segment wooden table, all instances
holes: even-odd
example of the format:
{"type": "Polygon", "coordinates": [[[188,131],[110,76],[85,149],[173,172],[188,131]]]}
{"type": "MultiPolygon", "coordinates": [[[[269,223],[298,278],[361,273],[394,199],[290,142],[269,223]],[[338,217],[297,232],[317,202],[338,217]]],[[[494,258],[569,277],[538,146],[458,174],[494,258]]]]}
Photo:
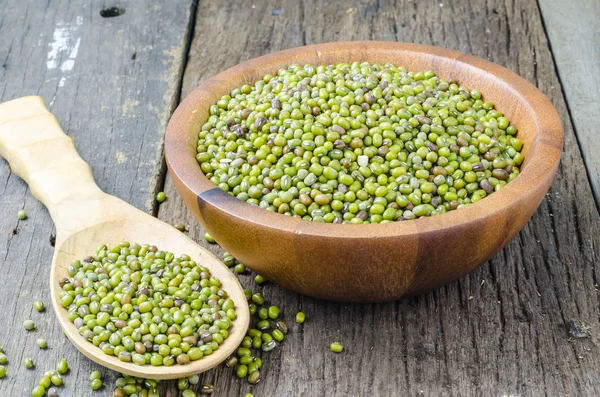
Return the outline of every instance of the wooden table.
{"type": "MultiPolygon", "coordinates": [[[[467,52],[503,65],[537,85],[553,102],[565,125],[565,148],[558,174],[546,199],[521,233],[501,252],[469,276],[425,296],[384,304],[350,305],[317,300],[298,295],[271,284],[256,286],[251,275],[240,276],[244,286],[263,292],[268,302],[279,304],[292,331],[280,348],[264,356],[263,380],[256,387],[234,377],[233,370],[223,366],[202,375],[201,383],[214,383],[217,396],[317,396],[600,396],[600,361],[599,336],[600,218],[592,191],[600,192],[600,162],[597,127],[600,121],[600,31],[600,3],[594,0],[537,0],[405,1],[400,0],[344,1],[192,1],[188,0],[95,2],[78,0],[4,0],[0,6],[0,102],[31,94],[43,96],[94,171],[98,184],[105,190],[170,223],[186,223],[191,237],[217,254],[222,250],[203,241],[203,230],[189,215],[165,170],[162,148],[166,124],[178,101],[206,78],[242,61],[277,50],[314,43],[347,40],[388,40],[431,44],[467,52]],[[592,327],[591,339],[574,339],[566,332],[568,320],[586,320],[592,327]],[[335,356],[327,346],[336,339],[344,343],[346,351],[335,356]],[[169,199],[158,209],[153,198],[162,189],[169,199]],[[292,321],[298,309],[308,314],[303,327],[292,321]],[[121,9],[100,12],[115,5],[121,9]]],[[[42,374],[64,357],[72,364],[60,396],[109,396],[117,374],[103,370],[105,387],[97,393],[89,389],[88,373],[99,368],[74,349],[61,333],[51,309],[40,315],[31,306],[36,298],[49,302],[48,282],[53,224],[47,212],[31,195],[25,184],[11,173],[5,161],[0,161],[0,341],[9,355],[8,376],[0,381],[0,396],[27,396],[42,374]],[[31,317],[39,328],[30,334],[23,330],[21,323],[31,317]],[[36,370],[26,370],[21,363],[26,356],[35,359],[36,370]],[[47,337],[50,349],[38,350],[35,339],[47,337]],[[30,218],[20,222],[15,214],[24,208],[30,218]]],[[[161,396],[179,395],[173,382],[162,382],[161,396]]]]}

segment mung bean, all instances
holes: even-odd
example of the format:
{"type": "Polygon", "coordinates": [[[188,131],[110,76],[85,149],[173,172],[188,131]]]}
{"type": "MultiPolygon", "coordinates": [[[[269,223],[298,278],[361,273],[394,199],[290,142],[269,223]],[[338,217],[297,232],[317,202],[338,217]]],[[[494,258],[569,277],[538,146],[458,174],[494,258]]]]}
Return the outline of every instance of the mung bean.
{"type": "Polygon", "coordinates": [[[35,366],[34,361],[30,358],[28,357],[24,359],[24,366],[28,369],[30,369],[34,367],[35,366]]]}
{"type": "Polygon", "coordinates": [[[69,369],[69,366],[67,361],[63,359],[58,363],[57,368],[58,373],[63,374],[67,373],[69,369]]]}
{"type": "Polygon", "coordinates": [[[163,192],[158,192],[156,196],[156,201],[159,203],[163,203],[166,199],[167,198],[165,193],[163,192]]]}
{"type": "Polygon", "coordinates": [[[23,327],[26,329],[24,330],[30,331],[35,329],[35,323],[31,320],[25,320],[23,324],[23,327]]]}
{"type": "Polygon", "coordinates": [[[103,385],[103,384],[102,380],[98,378],[99,379],[93,379],[95,380],[91,381],[90,386],[92,390],[96,390],[100,389],[103,385]]]}
{"type": "Polygon", "coordinates": [[[344,348],[342,344],[339,342],[333,342],[332,344],[331,342],[330,349],[331,351],[336,353],[340,353],[342,352],[344,348]]]}
{"type": "Polygon", "coordinates": [[[43,302],[39,300],[36,300],[33,305],[35,309],[39,312],[41,312],[45,310],[45,306],[43,302]]]}
{"type": "Polygon", "coordinates": [[[46,391],[44,387],[37,385],[32,391],[32,397],[43,397],[46,391]]]}

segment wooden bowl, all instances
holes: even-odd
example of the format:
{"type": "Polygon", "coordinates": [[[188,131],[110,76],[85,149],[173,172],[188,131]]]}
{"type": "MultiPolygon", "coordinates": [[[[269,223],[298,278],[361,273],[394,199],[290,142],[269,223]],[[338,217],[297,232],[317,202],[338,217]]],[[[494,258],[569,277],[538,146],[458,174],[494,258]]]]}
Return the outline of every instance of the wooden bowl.
{"type": "Polygon", "coordinates": [[[423,45],[388,42],[342,42],[307,46],[273,53],[248,61],[216,75],[199,86],[179,105],[168,125],[165,144],[167,164],[179,193],[194,216],[222,247],[252,269],[275,283],[303,294],[324,299],[354,302],[388,301],[429,291],[464,276],[489,259],[513,238],[533,214],[548,190],[558,167],[563,139],[562,124],[553,106],[537,88],[519,76],[493,63],[456,51],[423,45]],[[329,224],[312,222],[270,212],[243,202],[219,189],[204,176],[196,160],[197,133],[208,118],[209,107],[234,88],[250,84],[293,63],[321,65],[355,62],[366,61],[380,64],[391,62],[413,71],[431,70],[443,79],[453,78],[460,84],[483,93],[485,100],[493,102],[498,110],[504,113],[518,129],[518,136],[524,143],[522,152],[525,158],[520,175],[499,191],[472,205],[440,215],[408,221],[373,225],[329,224]]]}

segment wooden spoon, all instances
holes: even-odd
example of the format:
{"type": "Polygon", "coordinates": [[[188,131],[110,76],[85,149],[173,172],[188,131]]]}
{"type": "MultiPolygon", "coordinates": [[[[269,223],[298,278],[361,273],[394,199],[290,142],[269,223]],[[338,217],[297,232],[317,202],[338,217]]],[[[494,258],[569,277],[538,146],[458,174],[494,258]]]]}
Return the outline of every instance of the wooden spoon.
{"type": "Polygon", "coordinates": [[[174,228],[114,197],[103,192],[95,183],[90,166],[79,157],[72,139],[64,134],[56,118],[48,111],[41,97],[29,96],[0,104],[0,155],[8,161],[13,172],[28,183],[33,195],[47,207],[56,226],[57,234],[50,276],[50,287],[52,303],[55,312],[66,335],[79,351],[95,362],[116,371],[143,378],[162,379],[177,379],[200,373],[214,367],[226,359],[241,343],[249,324],[249,311],[246,299],[239,281],[220,260],[174,228]],[[115,357],[107,355],[80,335],[76,327],[69,321],[67,311],[60,304],[60,291],[59,280],[68,276],[67,267],[73,260],[82,258],[93,253],[100,244],[115,245],[122,241],[152,244],[176,254],[188,254],[197,262],[209,268],[212,274],[221,280],[225,289],[236,304],[237,319],[233,321],[229,336],[214,353],[187,365],[160,366],[156,367],[149,365],[140,366],[120,361],[115,357]]]}

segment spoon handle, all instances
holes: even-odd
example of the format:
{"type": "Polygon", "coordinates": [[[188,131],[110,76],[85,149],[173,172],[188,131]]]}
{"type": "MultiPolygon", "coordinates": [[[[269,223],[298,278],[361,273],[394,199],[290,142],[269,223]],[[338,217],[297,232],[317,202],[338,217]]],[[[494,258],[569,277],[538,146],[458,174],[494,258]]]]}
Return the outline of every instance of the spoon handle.
{"type": "Polygon", "coordinates": [[[28,96],[0,104],[0,155],[7,160],[13,172],[24,180],[29,186],[33,195],[47,207],[57,227],[58,236],[62,230],[64,236],[97,222],[108,215],[106,209],[119,200],[102,192],[95,182],[91,168],[77,153],[73,140],[64,133],[55,116],[49,112],[42,98],[38,96],[28,96]]]}

